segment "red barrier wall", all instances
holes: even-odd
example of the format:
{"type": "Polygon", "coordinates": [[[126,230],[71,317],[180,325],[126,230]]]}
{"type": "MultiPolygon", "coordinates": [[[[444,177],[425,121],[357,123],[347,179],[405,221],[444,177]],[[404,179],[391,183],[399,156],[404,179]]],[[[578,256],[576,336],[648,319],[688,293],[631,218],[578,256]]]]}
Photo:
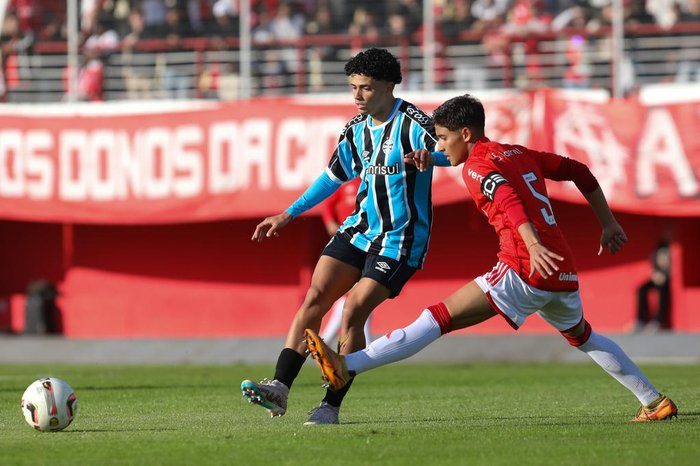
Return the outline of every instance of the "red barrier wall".
{"type": "MultiPolygon", "coordinates": [[[[246,337],[283,335],[305,291],[313,267],[326,240],[318,217],[303,217],[284,230],[281,237],[260,245],[249,242],[257,217],[279,212],[300,194],[326,164],[341,125],[356,111],[345,98],[341,103],[300,99],[266,99],[243,102],[201,103],[185,111],[155,107],[141,113],[109,106],[67,107],[50,115],[45,108],[0,107],[0,219],[0,239],[0,329],[23,329],[22,296],[28,282],[41,277],[60,284],[63,332],[71,337],[246,337]],[[78,223],[30,223],[23,220],[78,223]]],[[[598,223],[587,206],[554,201],[558,222],[569,238],[578,261],[586,314],[597,329],[622,332],[633,324],[637,285],[649,276],[649,254],[667,228],[673,235],[673,329],[700,331],[700,244],[700,144],[697,136],[700,100],[650,104],[634,98],[611,101],[596,94],[539,90],[531,93],[503,92],[486,95],[487,132],[494,140],[511,141],[570,156],[590,165],[615,210],[635,213],[617,214],[632,240],[620,255],[597,257],[598,223]]],[[[373,325],[377,334],[411,321],[421,310],[492,267],[496,259],[496,236],[470,202],[451,203],[465,196],[458,169],[436,170],[434,184],[435,230],[426,267],[406,287],[402,295],[378,308],[373,325]]],[[[582,203],[582,197],[568,184],[548,185],[551,198],[582,203]]],[[[511,332],[510,327],[495,318],[470,332],[511,332]]],[[[421,96],[416,102],[429,111],[448,95],[421,96]]],[[[549,331],[536,316],[521,331],[549,331]]]]}
{"type": "MultiPolygon", "coordinates": [[[[0,221],[0,258],[4,265],[0,277],[0,296],[9,297],[23,292],[28,280],[44,277],[61,283],[61,301],[64,333],[77,338],[139,337],[255,337],[284,335],[307,286],[311,270],[326,240],[318,217],[306,217],[293,222],[277,239],[260,244],[250,242],[255,220],[164,226],[74,226],[74,253],[66,256],[62,247],[63,231],[59,225],[0,221]]],[[[615,256],[596,257],[599,230],[595,217],[587,207],[555,201],[558,222],[570,240],[579,266],[585,312],[596,329],[614,332],[626,331],[634,321],[636,288],[649,274],[648,255],[665,229],[674,231],[673,329],[700,331],[700,277],[697,266],[700,219],[664,218],[622,214],[618,216],[631,238],[627,248],[615,256]]],[[[470,201],[436,207],[434,233],[426,267],[409,282],[401,296],[380,306],[375,313],[372,330],[379,334],[412,321],[423,307],[436,302],[495,264],[496,236],[470,201]]],[[[498,317],[468,332],[512,332],[498,317]]],[[[551,331],[538,317],[532,317],[520,331],[527,332],[551,331]]],[[[14,299],[12,313],[14,330],[22,330],[21,300],[14,299]]]]}

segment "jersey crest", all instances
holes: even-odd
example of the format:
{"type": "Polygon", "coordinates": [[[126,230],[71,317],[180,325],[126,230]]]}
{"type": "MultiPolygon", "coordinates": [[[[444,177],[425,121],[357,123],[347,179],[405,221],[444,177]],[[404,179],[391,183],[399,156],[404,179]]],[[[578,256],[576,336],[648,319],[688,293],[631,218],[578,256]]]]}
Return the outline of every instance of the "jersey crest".
{"type": "Polygon", "coordinates": [[[392,151],[394,147],[394,143],[393,139],[386,139],[382,145],[382,150],[385,155],[387,155],[392,151]]]}

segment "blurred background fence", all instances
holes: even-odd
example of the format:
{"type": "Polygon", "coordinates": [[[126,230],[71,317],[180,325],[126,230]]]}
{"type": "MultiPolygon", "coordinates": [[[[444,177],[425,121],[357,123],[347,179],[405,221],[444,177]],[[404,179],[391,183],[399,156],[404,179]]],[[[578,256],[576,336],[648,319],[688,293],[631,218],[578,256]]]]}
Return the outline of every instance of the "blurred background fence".
{"type": "Polygon", "coordinates": [[[71,95],[70,38],[76,45],[75,97],[79,100],[162,99],[233,99],[257,96],[336,92],[345,90],[344,61],[366,46],[385,46],[401,59],[405,77],[404,90],[466,90],[549,87],[609,89],[624,95],[648,83],[700,82],[700,0],[619,0],[591,0],[403,0],[381,2],[360,0],[72,0],[78,16],[74,30],[68,26],[70,15],[65,2],[34,0],[9,0],[2,31],[3,82],[0,93],[7,102],[61,102],[71,95]]]}

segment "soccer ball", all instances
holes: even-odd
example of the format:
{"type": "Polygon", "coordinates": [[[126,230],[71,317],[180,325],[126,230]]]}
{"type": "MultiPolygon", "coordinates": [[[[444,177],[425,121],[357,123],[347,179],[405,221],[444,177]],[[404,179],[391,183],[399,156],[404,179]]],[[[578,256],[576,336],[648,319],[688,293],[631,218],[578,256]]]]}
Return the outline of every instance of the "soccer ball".
{"type": "Polygon", "coordinates": [[[21,400],[21,408],[26,422],[35,429],[41,431],[59,431],[65,428],[73,421],[78,409],[77,399],[71,387],[63,380],[51,377],[36,380],[25,390],[21,400]]]}

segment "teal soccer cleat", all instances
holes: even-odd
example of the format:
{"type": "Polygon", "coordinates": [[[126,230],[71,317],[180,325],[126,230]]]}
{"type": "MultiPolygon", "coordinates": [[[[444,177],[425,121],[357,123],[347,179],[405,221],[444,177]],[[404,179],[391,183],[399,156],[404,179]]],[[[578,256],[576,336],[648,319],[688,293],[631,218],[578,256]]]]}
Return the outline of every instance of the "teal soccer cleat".
{"type": "Polygon", "coordinates": [[[280,382],[276,380],[263,379],[261,382],[257,383],[250,380],[244,380],[241,384],[242,395],[246,398],[248,402],[258,405],[267,410],[272,417],[280,416],[284,415],[286,411],[289,388],[280,382]]]}

